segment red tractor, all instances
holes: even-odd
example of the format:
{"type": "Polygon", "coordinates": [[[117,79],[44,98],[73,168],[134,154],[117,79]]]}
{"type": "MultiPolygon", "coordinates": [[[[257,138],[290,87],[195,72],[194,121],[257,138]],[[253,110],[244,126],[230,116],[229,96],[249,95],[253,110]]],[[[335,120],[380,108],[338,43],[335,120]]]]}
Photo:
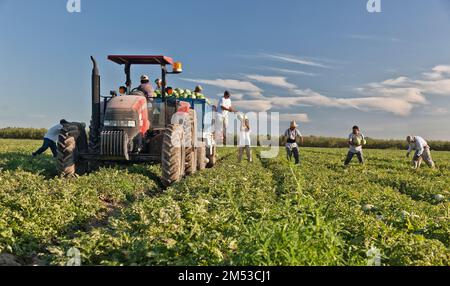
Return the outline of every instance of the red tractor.
{"type": "Polygon", "coordinates": [[[57,162],[57,167],[60,175],[66,177],[80,175],[96,169],[103,163],[161,163],[162,173],[162,183],[167,186],[199,170],[214,166],[216,162],[216,145],[214,139],[214,119],[212,106],[203,99],[176,98],[166,97],[166,82],[167,74],[176,74],[181,73],[181,64],[174,62],[171,58],[163,56],[109,56],[108,59],[125,67],[127,94],[123,96],[118,96],[112,91],[110,96],[100,96],[100,77],[96,60],[91,57],[93,63],[92,80],[92,116],[88,136],[82,123],[70,123],[64,124],[59,136],[57,162]],[[161,98],[147,98],[139,89],[132,89],[131,70],[131,65],[160,65],[162,74],[161,98]],[[173,70],[169,72],[166,66],[173,66],[173,70]]]}

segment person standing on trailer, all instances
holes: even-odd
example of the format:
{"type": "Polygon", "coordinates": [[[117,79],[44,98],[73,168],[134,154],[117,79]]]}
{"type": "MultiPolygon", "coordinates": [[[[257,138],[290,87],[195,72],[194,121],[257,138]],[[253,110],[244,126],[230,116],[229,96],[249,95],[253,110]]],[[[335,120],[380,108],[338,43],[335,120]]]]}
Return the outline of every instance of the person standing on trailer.
{"type": "Polygon", "coordinates": [[[359,127],[355,125],[352,129],[352,133],[349,135],[348,139],[349,149],[344,165],[347,166],[349,165],[351,161],[355,154],[357,156],[360,164],[364,164],[365,162],[363,154],[363,146],[367,144],[365,137],[361,132],[359,127]]]}
{"type": "Polygon", "coordinates": [[[237,112],[233,109],[231,99],[231,94],[229,91],[225,91],[223,96],[219,101],[217,109],[217,115],[219,127],[223,140],[223,145],[226,146],[226,139],[227,130],[229,122],[229,113],[232,112],[237,112]]]}
{"type": "Polygon", "coordinates": [[[293,120],[290,124],[290,128],[286,130],[286,131],[284,135],[284,141],[286,149],[288,160],[291,161],[293,156],[295,160],[295,164],[299,165],[300,163],[300,156],[299,147],[296,139],[300,139],[302,144],[304,143],[304,139],[301,133],[298,129],[298,124],[294,121],[293,120]]]}
{"type": "Polygon", "coordinates": [[[158,79],[155,79],[155,86],[156,84],[155,94],[157,97],[161,97],[162,95],[162,87],[163,83],[161,79],[160,78],[156,78],[158,79]]]}
{"type": "Polygon", "coordinates": [[[416,151],[412,160],[413,168],[416,169],[420,168],[422,161],[425,161],[429,167],[434,168],[435,164],[431,156],[431,150],[427,142],[422,137],[418,136],[408,136],[407,139],[409,146],[407,154],[407,157],[409,157],[411,152],[416,151]]]}

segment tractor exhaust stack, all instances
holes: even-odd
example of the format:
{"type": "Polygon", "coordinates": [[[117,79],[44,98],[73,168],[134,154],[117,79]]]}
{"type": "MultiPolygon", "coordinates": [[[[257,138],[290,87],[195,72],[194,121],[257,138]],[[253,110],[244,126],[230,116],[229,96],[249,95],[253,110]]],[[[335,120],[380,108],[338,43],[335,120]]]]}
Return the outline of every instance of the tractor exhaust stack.
{"type": "Polygon", "coordinates": [[[92,109],[91,128],[90,132],[92,137],[90,137],[96,141],[100,138],[100,126],[101,122],[100,117],[100,77],[97,62],[94,57],[90,56],[93,64],[92,77],[92,109]]]}

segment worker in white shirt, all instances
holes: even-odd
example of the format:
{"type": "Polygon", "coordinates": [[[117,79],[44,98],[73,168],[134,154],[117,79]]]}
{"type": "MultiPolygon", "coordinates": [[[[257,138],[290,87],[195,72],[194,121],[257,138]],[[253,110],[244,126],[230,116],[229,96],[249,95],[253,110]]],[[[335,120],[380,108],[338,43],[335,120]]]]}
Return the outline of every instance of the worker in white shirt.
{"type": "Polygon", "coordinates": [[[43,143],[43,144],[38,150],[31,154],[34,157],[43,153],[48,149],[50,148],[54,158],[55,157],[57,156],[57,145],[58,139],[60,132],[63,127],[63,124],[69,123],[65,120],[61,120],[60,123],[50,128],[44,136],[43,143]]]}
{"type": "Polygon", "coordinates": [[[304,139],[301,133],[298,129],[298,124],[294,121],[293,120],[290,124],[290,128],[285,131],[283,143],[285,144],[286,148],[287,156],[289,161],[291,160],[293,155],[295,160],[295,164],[299,165],[300,163],[300,158],[299,147],[297,141],[299,138],[302,144],[304,143],[304,139]]]}
{"type": "Polygon", "coordinates": [[[357,155],[360,164],[364,164],[365,163],[363,153],[363,145],[366,145],[366,141],[365,137],[361,132],[359,127],[357,126],[353,126],[352,131],[348,138],[349,150],[344,165],[347,166],[349,165],[354,155],[357,155]]]}
{"type": "Polygon", "coordinates": [[[219,129],[221,132],[223,140],[223,145],[226,146],[226,136],[229,120],[229,112],[237,112],[233,109],[231,99],[231,94],[229,91],[225,91],[223,96],[219,101],[217,109],[217,115],[219,127],[219,129]]]}
{"type": "Polygon", "coordinates": [[[409,157],[411,152],[415,150],[415,153],[412,161],[413,167],[414,169],[418,169],[421,165],[423,160],[426,162],[429,167],[434,168],[435,164],[432,159],[431,154],[430,147],[428,144],[422,137],[418,136],[408,136],[407,139],[409,146],[407,154],[407,157],[409,157]]]}
{"type": "Polygon", "coordinates": [[[239,113],[238,118],[240,122],[239,144],[239,151],[238,162],[240,163],[242,160],[244,149],[246,152],[248,162],[252,162],[251,147],[250,149],[251,144],[251,140],[250,133],[251,135],[250,123],[248,117],[244,114],[240,114],[239,113]]]}

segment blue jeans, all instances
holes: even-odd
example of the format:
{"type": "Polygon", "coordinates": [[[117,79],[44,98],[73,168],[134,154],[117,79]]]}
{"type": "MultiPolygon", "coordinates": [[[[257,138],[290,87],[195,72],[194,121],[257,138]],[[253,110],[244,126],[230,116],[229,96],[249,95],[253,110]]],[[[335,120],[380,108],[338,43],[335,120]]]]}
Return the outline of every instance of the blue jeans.
{"type": "Polygon", "coordinates": [[[291,161],[292,157],[293,156],[295,160],[295,164],[300,164],[300,156],[298,147],[297,147],[290,149],[291,148],[286,148],[288,160],[291,161]]]}
{"type": "Polygon", "coordinates": [[[358,151],[355,153],[351,151],[348,152],[348,153],[344,164],[347,165],[350,163],[354,155],[357,155],[358,159],[360,164],[364,164],[364,157],[362,151],[358,151]]]}
{"type": "Polygon", "coordinates": [[[33,156],[39,155],[45,152],[46,150],[50,148],[54,158],[55,157],[57,156],[57,147],[56,143],[51,140],[47,138],[44,138],[43,143],[43,144],[37,151],[33,153],[33,156]]]}

